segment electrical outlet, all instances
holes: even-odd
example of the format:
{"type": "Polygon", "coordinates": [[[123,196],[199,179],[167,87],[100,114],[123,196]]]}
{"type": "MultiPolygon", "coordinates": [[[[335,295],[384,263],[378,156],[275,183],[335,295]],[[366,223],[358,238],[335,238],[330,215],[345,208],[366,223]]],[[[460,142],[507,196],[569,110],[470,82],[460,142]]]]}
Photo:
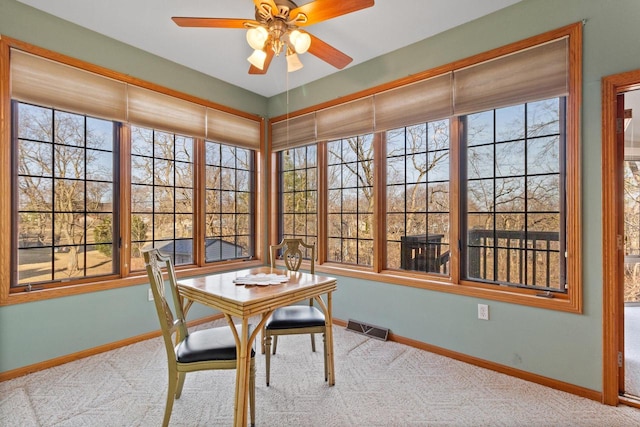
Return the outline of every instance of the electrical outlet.
{"type": "Polygon", "coordinates": [[[148,291],[148,301],[152,301],[154,300],[153,293],[151,288],[149,288],[148,291]]]}
{"type": "Polygon", "coordinates": [[[483,320],[489,320],[489,306],[486,304],[478,304],[478,319],[483,320]]]}

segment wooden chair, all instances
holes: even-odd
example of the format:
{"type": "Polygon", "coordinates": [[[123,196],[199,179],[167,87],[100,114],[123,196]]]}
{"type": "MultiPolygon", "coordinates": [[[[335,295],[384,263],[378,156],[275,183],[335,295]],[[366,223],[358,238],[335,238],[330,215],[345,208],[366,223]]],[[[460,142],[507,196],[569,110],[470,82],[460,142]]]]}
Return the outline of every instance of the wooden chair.
{"type": "MultiPolygon", "coordinates": [[[[163,426],[168,426],[171,415],[174,399],[179,399],[182,391],[186,373],[202,370],[225,369],[236,369],[236,344],[233,333],[229,326],[212,328],[189,332],[186,325],[184,311],[176,287],[176,278],[171,258],[161,255],[157,249],[150,249],[143,252],[147,272],[149,279],[160,324],[167,354],[169,379],[168,378],[168,391],[163,426]],[[173,310],[169,304],[165,290],[165,281],[162,274],[162,268],[166,269],[168,280],[168,288],[173,304],[173,310]],[[172,338],[175,333],[175,344],[172,338]]],[[[249,400],[251,425],[255,425],[255,353],[252,349],[251,355],[249,400]]],[[[251,333],[251,330],[242,332],[238,326],[238,333],[251,333]]]]}
{"type": "MultiPolygon", "coordinates": [[[[270,368],[271,344],[273,336],[273,347],[272,354],[276,354],[278,335],[311,334],[312,351],[316,352],[314,333],[323,333],[324,349],[324,359],[325,381],[327,381],[328,375],[326,342],[324,335],[326,330],[324,313],[313,305],[313,299],[309,299],[309,305],[296,305],[279,308],[274,311],[266,323],[263,332],[263,350],[266,354],[266,385],[269,386],[270,380],[270,368]]],[[[310,272],[314,274],[315,252],[315,244],[308,244],[297,238],[284,239],[279,245],[270,245],[270,267],[275,268],[277,252],[282,251],[282,258],[288,271],[298,271],[301,265],[303,257],[302,248],[308,249],[310,253],[310,272]]]]}

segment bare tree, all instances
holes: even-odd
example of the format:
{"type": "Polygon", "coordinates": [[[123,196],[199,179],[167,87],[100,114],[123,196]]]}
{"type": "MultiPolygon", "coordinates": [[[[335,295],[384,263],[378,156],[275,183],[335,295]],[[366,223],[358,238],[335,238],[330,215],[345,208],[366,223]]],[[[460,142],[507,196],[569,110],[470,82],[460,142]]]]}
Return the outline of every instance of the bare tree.
{"type": "MultiPolygon", "coordinates": [[[[282,174],[282,201],[283,205],[282,220],[282,231],[283,237],[294,237],[303,238],[308,243],[317,243],[317,149],[315,145],[289,149],[280,153],[281,159],[280,169],[282,174]]],[[[302,256],[309,257],[311,253],[307,252],[302,256]]]]}
{"type": "Polygon", "coordinates": [[[426,245],[427,235],[438,234],[442,236],[439,241],[431,240],[430,250],[441,249],[442,253],[447,251],[449,223],[449,120],[441,120],[404,128],[387,131],[387,215],[386,219],[387,237],[387,266],[391,268],[402,267],[402,248],[401,241],[407,236],[423,236],[426,245]],[[439,249],[433,246],[440,245],[439,249]]]}
{"type": "Polygon", "coordinates": [[[58,251],[68,251],[66,269],[57,269],[56,274],[71,277],[84,275],[84,267],[80,262],[80,254],[87,249],[87,233],[99,219],[96,215],[86,214],[90,210],[104,204],[104,200],[109,200],[114,188],[108,186],[86,185],[87,174],[91,173],[93,178],[112,182],[112,177],[107,175],[109,169],[100,174],[98,151],[86,148],[85,141],[100,138],[90,126],[86,126],[84,116],[56,111],[54,115],[52,110],[21,104],[19,110],[18,179],[18,195],[20,202],[19,234],[22,239],[21,248],[30,246],[24,239],[37,232],[37,246],[48,246],[58,251]]]}
{"type": "Polygon", "coordinates": [[[250,150],[207,141],[206,146],[207,167],[206,172],[206,207],[205,234],[209,240],[219,239],[237,248],[235,254],[239,256],[248,256],[252,252],[250,234],[251,227],[252,155],[250,150]]]}
{"type": "Polygon", "coordinates": [[[561,186],[559,111],[559,99],[552,99],[468,116],[467,123],[467,225],[472,246],[482,245],[483,251],[470,248],[469,262],[487,269],[483,273],[470,268],[471,274],[480,274],[481,278],[539,286],[545,275],[532,275],[534,271],[547,271],[548,283],[560,287],[560,274],[561,252],[559,235],[563,198],[561,186]],[[482,262],[477,258],[481,255],[487,258],[482,262]]]}
{"type": "MultiPolygon", "coordinates": [[[[193,197],[193,148],[194,142],[193,138],[136,126],[132,126],[132,225],[135,217],[139,218],[136,228],[138,235],[144,229],[146,236],[134,236],[132,231],[132,258],[140,253],[140,249],[150,241],[173,241],[176,249],[177,241],[193,239],[193,197]],[[136,237],[144,239],[136,242],[136,237]],[[145,226],[141,227],[140,220],[145,226]]],[[[141,257],[132,260],[133,268],[142,267],[141,257]]],[[[193,249],[187,254],[182,254],[192,261],[193,249]]]]}
{"type": "Polygon", "coordinates": [[[330,215],[341,216],[342,220],[337,223],[330,218],[329,223],[329,259],[363,265],[371,265],[373,258],[373,218],[374,206],[373,193],[374,189],[373,150],[373,135],[369,134],[335,141],[327,144],[330,160],[328,179],[329,197],[328,204],[330,215]]]}

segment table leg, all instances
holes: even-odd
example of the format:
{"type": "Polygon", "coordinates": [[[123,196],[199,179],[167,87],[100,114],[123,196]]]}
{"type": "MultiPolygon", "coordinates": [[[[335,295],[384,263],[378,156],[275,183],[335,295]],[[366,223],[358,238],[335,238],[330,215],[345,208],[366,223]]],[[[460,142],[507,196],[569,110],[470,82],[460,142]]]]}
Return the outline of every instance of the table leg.
{"type": "Polygon", "coordinates": [[[332,294],[330,291],[327,295],[327,312],[325,316],[327,322],[326,325],[326,335],[325,339],[327,340],[327,359],[329,375],[328,381],[330,386],[335,386],[334,353],[334,347],[332,327],[332,294]]]}
{"type": "Polygon", "coordinates": [[[236,341],[236,356],[237,360],[236,369],[236,383],[234,413],[234,426],[239,427],[246,427],[248,421],[247,417],[248,397],[250,377],[251,347],[251,341],[248,332],[248,318],[242,318],[242,333],[238,334],[231,316],[224,314],[230,326],[235,332],[234,334],[236,341]]]}
{"type": "Polygon", "coordinates": [[[332,321],[332,292],[327,292],[327,303],[325,304],[320,295],[315,296],[314,299],[322,309],[325,315],[325,340],[327,348],[327,362],[328,380],[329,386],[335,385],[334,356],[333,340],[332,321]]]}
{"type": "Polygon", "coordinates": [[[246,331],[249,329],[248,318],[242,319],[242,335],[238,334],[235,324],[231,316],[227,314],[224,315],[229,325],[232,329],[236,343],[237,355],[237,362],[236,383],[234,413],[234,426],[239,427],[246,427],[247,423],[247,409],[250,378],[251,356],[251,351],[253,347],[253,343],[264,324],[274,310],[270,310],[262,314],[261,320],[250,336],[246,331]]]}

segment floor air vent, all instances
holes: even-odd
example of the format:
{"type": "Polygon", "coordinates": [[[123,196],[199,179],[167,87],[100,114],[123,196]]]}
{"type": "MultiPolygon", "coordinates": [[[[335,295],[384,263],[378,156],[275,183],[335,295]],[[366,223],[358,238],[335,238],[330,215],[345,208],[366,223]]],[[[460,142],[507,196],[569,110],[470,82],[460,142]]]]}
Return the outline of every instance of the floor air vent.
{"type": "Polygon", "coordinates": [[[349,319],[347,325],[346,329],[374,338],[386,341],[388,337],[389,329],[369,324],[351,319],[349,319]]]}

